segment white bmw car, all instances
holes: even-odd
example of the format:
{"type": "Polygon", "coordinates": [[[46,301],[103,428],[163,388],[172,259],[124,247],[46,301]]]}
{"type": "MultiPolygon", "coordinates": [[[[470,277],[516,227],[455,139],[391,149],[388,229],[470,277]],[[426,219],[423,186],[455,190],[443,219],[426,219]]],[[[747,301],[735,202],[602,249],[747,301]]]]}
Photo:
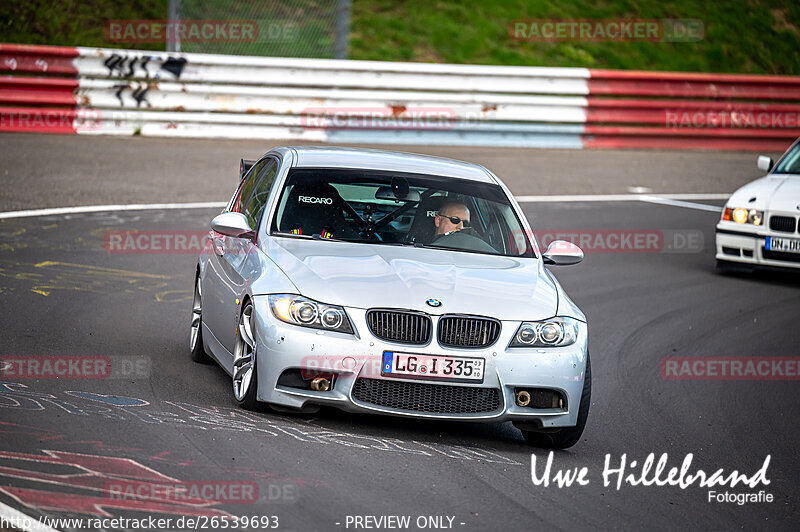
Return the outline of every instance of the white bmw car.
{"type": "Polygon", "coordinates": [[[266,403],[283,411],[315,409],[325,405],[351,411],[420,418],[495,422],[512,421],[533,446],[566,448],[580,441],[590,406],[591,380],[586,319],[544,265],[573,264],[583,259],[581,250],[569,242],[555,241],[542,253],[520,208],[503,183],[492,173],[479,165],[432,157],[370,150],[300,147],[274,149],[252,164],[242,162],[240,184],[224,212],[211,221],[211,240],[197,263],[191,326],[191,356],[196,362],[212,358],[231,375],[234,399],[245,409],[266,403]]]}
{"type": "Polygon", "coordinates": [[[719,269],[800,269],[800,235],[798,224],[800,216],[800,138],[783,155],[775,165],[770,157],[758,156],[758,168],[765,171],[767,175],[742,187],[733,193],[725,205],[722,217],[716,227],[716,258],[719,269]]]}

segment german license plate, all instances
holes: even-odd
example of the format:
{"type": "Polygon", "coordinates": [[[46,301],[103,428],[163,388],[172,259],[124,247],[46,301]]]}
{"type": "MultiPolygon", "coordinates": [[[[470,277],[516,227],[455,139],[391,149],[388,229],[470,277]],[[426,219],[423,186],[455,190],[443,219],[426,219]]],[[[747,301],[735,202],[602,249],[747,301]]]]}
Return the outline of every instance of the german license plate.
{"type": "Polygon", "coordinates": [[[800,253],[800,239],[766,237],[765,245],[765,249],[773,251],[796,253],[800,253]]]}
{"type": "Polygon", "coordinates": [[[484,374],[484,359],[480,358],[431,355],[417,354],[385,351],[383,355],[382,369],[381,374],[387,376],[435,380],[441,380],[475,382],[482,382],[484,374]]]}

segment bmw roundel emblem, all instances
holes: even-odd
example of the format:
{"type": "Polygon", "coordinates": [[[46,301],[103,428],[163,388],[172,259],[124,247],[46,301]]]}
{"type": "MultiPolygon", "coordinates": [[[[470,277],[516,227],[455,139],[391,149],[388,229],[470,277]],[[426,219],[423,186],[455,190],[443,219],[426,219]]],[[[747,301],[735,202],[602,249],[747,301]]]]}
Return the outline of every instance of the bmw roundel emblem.
{"type": "Polygon", "coordinates": [[[426,304],[432,307],[439,307],[443,304],[440,300],[433,298],[426,300],[426,304]]]}

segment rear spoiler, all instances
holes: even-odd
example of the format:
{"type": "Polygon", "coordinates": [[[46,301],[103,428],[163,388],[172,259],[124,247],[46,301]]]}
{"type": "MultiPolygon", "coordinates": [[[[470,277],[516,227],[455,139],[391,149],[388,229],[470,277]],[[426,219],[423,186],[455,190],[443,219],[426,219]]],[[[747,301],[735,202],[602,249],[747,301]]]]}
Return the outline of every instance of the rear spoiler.
{"type": "Polygon", "coordinates": [[[250,160],[240,159],[240,165],[239,169],[240,177],[240,182],[244,178],[247,173],[256,161],[250,160]]]}

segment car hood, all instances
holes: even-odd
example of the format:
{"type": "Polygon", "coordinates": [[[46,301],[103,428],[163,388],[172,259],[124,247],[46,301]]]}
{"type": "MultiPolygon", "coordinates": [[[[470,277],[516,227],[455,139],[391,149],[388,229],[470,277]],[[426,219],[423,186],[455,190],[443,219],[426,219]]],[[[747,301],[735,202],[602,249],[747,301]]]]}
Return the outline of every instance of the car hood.
{"type": "Polygon", "coordinates": [[[782,178],[782,182],[775,190],[767,205],[768,211],[778,211],[789,212],[797,214],[799,212],[798,207],[800,204],[800,176],[794,175],[782,178]]]}
{"type": "Polygon", "coordinates": [[[279,266],[302,295],[321,302],[365,309],[379,307],[411,309],[434,314],[460,313],[488,316],[503,320],[537,320],[553,316],[557,308],[557,290],[536,259],[523,259],[410,247],[272,237],[267,239],[264,251],[279,266]],[[440,299],[442,306],[435,309],[425,303],[430,298],[440,299]]]}
{"type": "Polygon", "coordinates": [[[727,206],[752,208],[770,211],[783,211],[796,212],[798,203],[800,203],[800,176],[790,175],[770,175],[754,181],[745,185],[732,194],[731,198],[727,201],[727,206]],[[756,199],[751,202],[752,197],[756,199]]]}

